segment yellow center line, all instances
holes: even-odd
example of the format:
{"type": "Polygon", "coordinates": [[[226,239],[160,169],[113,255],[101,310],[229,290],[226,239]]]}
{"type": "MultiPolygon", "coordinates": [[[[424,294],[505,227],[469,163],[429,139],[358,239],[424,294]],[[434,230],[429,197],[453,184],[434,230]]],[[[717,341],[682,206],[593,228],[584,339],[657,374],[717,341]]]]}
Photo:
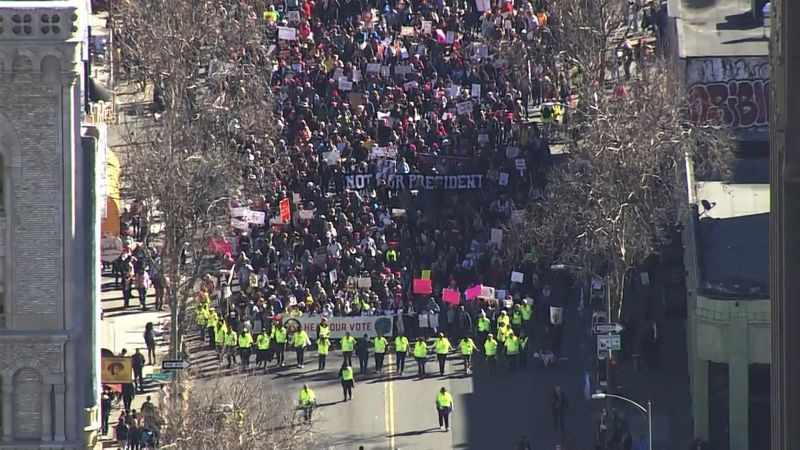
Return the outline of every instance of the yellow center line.
{"type": "Polygon", "coordinates": [[[387,352],[386,357],[386,363],[388,380],[385,384],[385,394],[388,400],[385,402],[386,408],[386,427],[388,434],[390,445],[390,450],[395,450],[396,446],[395,439],[394,403],[393,374],[393,362],[392,353],[387,352]]]}

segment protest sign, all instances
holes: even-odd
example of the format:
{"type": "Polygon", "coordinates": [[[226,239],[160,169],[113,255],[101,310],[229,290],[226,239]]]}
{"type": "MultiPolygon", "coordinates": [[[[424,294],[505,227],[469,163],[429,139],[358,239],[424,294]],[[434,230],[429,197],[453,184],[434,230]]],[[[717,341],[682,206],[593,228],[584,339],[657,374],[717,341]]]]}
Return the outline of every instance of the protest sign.
{"type": "Polygon", "coordinates": [[[500,172],[499,175],[498,180],[498,184],[501,186],[507,186],[509,181],[509,174],[505,172],[500,172]]]}
{"type": "Polygon", "coordinates": [[[289,23],[298,23],[302,20],[301,19],[300,11],[288,11],[286,16],[289,23]]]}
{"type": "Polygon", "coordinates": [[[522,283],[524,279],[524,273],[515,271],[514,270],[511,274],[511,282],[518,283],[522,283]]]}
{"type": "Polygon", "coordinates": [[[442,295],[443,301],[449,304],[457,305],[460,301],[460,293],[458,290],[444,289],[442,295]]]}
{"type": "Polygon", "coordinates": [[[110,263],[119,258],[122,253],[123,247],[123,241],[118,237],[110,234],[103,237],[101,243],[101,262],[110,263]]]}
{"type": "Polygon", "coordinates": [[[381,65],[378,63],[368,63],[366,69],[368,74],[369,73],[380,73],[381,69],[381,65]]]}
{"type": "Polygon", "coordinates": [[[477,298],[481,295],[482,287],[482,285],[476,285],[466,290],[465,295],[466,293],[466,298],[469,300],[477,298]]]}
{"type": "Polygon", "coordinates": [[[525,159],[519,158],[515,160],[515,168],[519,171],[524,171],[526,168],[526,163],[525,159]]]}
{"type": "Polygon", "coordinates": [[[303,220],[311,220],[313,219],[315,214],[315,210],[299,210],[298,213],[300,219],[303,220]]]}
{"type": "Polygon", "coordinates": [[[446,34],[446,43],[448,44],[452,44],[454,43],[456,38],[455,33],[454,31],[448,31],[446,34]]]}
{"type": "Polygon", "coordinates": [[[242,231],[249,231],[250,227],[247,221],[231,218],[231,227],[242,231]]]}
{"type": "Polygon", "coordinates": [[[413,279],[413,294],[432,294],[432,280],[417,279],[413,279]]]}
{"type": "Polygon", "coordinates": [[[292,195],[292,202],[296,205],[300,203],[301,203],[301,195],[298,193],[293,192],[292,195]]]}
{"type": "Polygon", "coordinates": [[[422,22],[422,32],[426,34],[432,34],[432,21],[428,21],[424,20],[422,22]]]}
{"type": "Polygon", "coordinates": [[[410,26],[402,26],[401,29],[401,36],[413,36],[415,35],[415,31],[414,27],[410,26]]]}
{"type": "Polygon", "coordinates": [[[479,84],[472,84],[471,89],[471,96],[477,98],[481,97],[481,85],[479,84]]]}
{"type": "Polygon", "coordinates": [[[478,295],[478,298],[483,299],[488,299],[490,300],[495,299],[495,288],[493,287],[485,286],[481,285],[481,288],[480,295],[478,295]]]}
{"type": "Polygon", "coordinates": [[[518,147],[514,146],[508,146],[506,149],[506,157],[510,159],[516,158],[520,153],[520,149],[518,147]]]}
{"type": "Polygon", "coordinates": [[[278,39],[281,40],[296,41],[297,30],[295,28],[287,27],[278,27],[278,39]]]}
{"type": "Polygon", "coordinates": [[[412,81],[404,83],[403,87],[406,92],[410,91],[414,89],[417,89],[419,85],[418,84],[416,81],[412,81]]]}
{"type": "Polygon", "coordinates": [[[219,255],[230,254],[232,247],[230,242],[228,242],[223,238],[211,238],[208,242],[208,246],[209,252],[219,255]]]}
{"type": "MultiPolygon", "coordinates": [[[[360,337],[365,334],[369,337],[376,337],[379,333],[386,337],[391,337],[393,333],[393,320],[391,316],[334,316],[330,317],[326,317],[331,339],[340,339],[344,337],[348,331],[352,335],[360,337]]],[[[324,316],[318,315],[312,316],[304,315],[297,317],[287,317],[284,321],[284,325],[289,332],[292,333],[301,329],[307,332],[310,339],[317,339],[317,328],[324,316]]]]}
{"type": "Polygon", "coordinates": [[[285,223],[289,223],[291,220],[291,208],[289,198],[285,198],[280,201],[279,205],[280,215],[281,220],[285,223]]]}
{"type": "Polygon", "coordinates": [[[249,211],[246,217],[246,221],[249,223],[259,225],[265,225],[266,213],[261,211],[249,211]]]}
{"type": "Polygon", "coordinates": [[[349,81],[344,78],[339,78],[338,85],[338,89],[344,91],[351,91],[353,87],[353,82],[349,81]]]}
{"type": "Polygon", "coordinates": [[[332,151],[323,153],[323,158],[328,166],[332,166],[337,165],[341,158],[341,154],[339,150],[334,150],[332,151]]]}
{"type": "Polygon", "coordinates": [[[313,260],[313,264],[318,267],[324,267],[327,263],[327,247],[318,247],[315,251],[313,260]]]}
{"type": "Polygon", "coordinates": [[[379,180],[385,180],[388,188],[394,190],[469,190],[482,188],[483,175],[476,174],[466,175],[428,175],[406,174],[390,174],[383,176],[379,174],[353,174],[345,176],[345,188],[351,190],[360,190],[376,188],[379,180]]]}
{"type": "Polygon", "coordinates": [[[358,277],[356,281],[358,289],[359,288],[370,288],[372,285],[372,279],[369,277],[358,277]]]}
{"type": "Polygon", "coordinates": [[[553,325],[561,325],[563,318],[563,307],[558,307],[552,306],[549,308],[550,316],[550,323],[553,325]]]}
{"type": "Polygon", "coordinates": [[[412,73],[413,69],[412,66],[408,65],[399,65],[395,66],[395,74],[398,75],[405,75],[411,73],[412,73]]]}
{"type": "Polygon", "coordinates": [[[238,218],[244,217],[247,215],[248,209],[249,208],[243,207],[235,207],[230,209],[230,213],[231,217],[238,218]]]}
{"type": "Polygon", "coordinates": [[[459,115],[463,115],[472,112],[473,108],[472,102],[468,101],[463,101],[465,102],[460,102],[456,104],[458,116],[459,115]]]}

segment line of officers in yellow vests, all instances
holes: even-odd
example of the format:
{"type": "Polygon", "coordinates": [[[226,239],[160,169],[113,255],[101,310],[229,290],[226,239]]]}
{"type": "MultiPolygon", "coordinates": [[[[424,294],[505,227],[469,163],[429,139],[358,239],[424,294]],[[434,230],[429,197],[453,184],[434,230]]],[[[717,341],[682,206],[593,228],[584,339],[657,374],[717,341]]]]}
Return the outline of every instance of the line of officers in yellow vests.
{"type": "MultiPolygon", "coordinates": [[[[295,351],[297,368],[304,368],[306,350],[313,345],[307,331],[300,329],[290,332],[279,319],[270,321],[255,337],[245,325],[240,334],[223,319],[219,313],[209,307],[209,301],[200,301],[197,310],[197,324],[203,339],[208,338],[209,346],[216,349],[219,363],[227,359],[227,367],[231,368],[237,361],[237,355],[243,371],[249,369],[252,350],[256,352],[256,368],[268,369],[268,364],[275,360],[278,366],[283,367],[285,362],[285,350],[290,349],[295,351]]],[[[504,355],[512,372],[526,368],[530,346],[527,332],[532,322],[532,306],[525,304],[513,306],[511,314],[504,310],[498,315],[494,325],[484,312],[480,313],[476,322],[477,345],[470,336],[464,335],[458,343],[458,349],[464,364],[465,372],[472,373],[472,355],[481,348],[486,358],[487,369],[491,374],[496,371],[498,355],[504,355]]],[[[444,375],[448,355],[454,351],[453,345],[443,333],[439,333],[430,347],[421,336],[412,344],[404,334],[400,333],[393,339],[393,349],[396,359],[396,373],[404,374],[406,358],[410,353],[417,363],[417,376],[425,377],[428,354],[432,352],[436,355],[440,375],[444,375]]],[[[369,338],[365,335],[361,343],[348,332],[340,341],[345,367],[352,367],[352,357],[354,353],[358,356],[362,373],[367,371],[369,338]]],[[[326,318],[322,318],[316,330],[316,341],[318,360],[318,370],[324,370],[331,347],[330,331],[326,318]]],[[[380,334],[371,340],[376,371],[382,372],[386,355],[390,350],[390,344],[387,338],[380,334]]]]}

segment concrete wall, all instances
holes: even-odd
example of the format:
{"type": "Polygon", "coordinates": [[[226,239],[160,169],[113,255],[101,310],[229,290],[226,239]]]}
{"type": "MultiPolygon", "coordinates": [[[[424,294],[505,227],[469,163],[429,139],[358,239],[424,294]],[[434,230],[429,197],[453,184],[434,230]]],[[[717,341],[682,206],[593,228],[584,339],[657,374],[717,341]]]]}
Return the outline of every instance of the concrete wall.
{"type": "Polygon", "coordinates": [[[752,300],[712,299],[698,293],[697,286],[701,283],[696,250],[695,234],[696,219],[690,216],[684,229],[685,258],[688,295],[687,341],[695,438],[709,440],[709,362],[727,363],[729,374],[729,410],[730,450],[763,450],[748,448],[749,364],[754,363],[767,364],[771,363],[771,309],[770,300],[752,300]]]}
{"type": "Polygon", "coordinates": [[[96,352],[92,337],[95,328],[92,313],[96,296],[90,280],[95,265],[91,256],[97,253],[90,242],[95,230],[89,227],[94,202],[86,196],[95,178],[85,170],[87,158],[80,147],[81,51],[80,21],[77,14],[81,9],[66,2],[52,3],[4,2],[0,9],[3,26],[0,36],[0,153],[3,161],[2,170],[4,207],[0,216],[0,266],[3,311],[0,332],[1,425],[0,448],[87,448],[85,427],[95,426],[86,418],[97,405],[96,352]]]}

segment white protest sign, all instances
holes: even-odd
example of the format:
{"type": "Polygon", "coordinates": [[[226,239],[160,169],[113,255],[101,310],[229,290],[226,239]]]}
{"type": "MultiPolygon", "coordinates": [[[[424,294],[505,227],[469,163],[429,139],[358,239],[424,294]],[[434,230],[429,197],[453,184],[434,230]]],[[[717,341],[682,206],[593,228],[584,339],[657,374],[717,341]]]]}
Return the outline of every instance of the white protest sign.
{"type": "Polygon", "coordinates": [[[249,231],[250,228],[248,223],[245,221],[232,218],[231,221],[231,227],[235,229],[238,229],[244,231],[249,231]]]}
{"type": "Polygon", "coordinates": [[[301,203],[301,195],[298,193],[293,192],[292,195],[292,202],[296,205],[301,203]]]}
{"type": "Polygon", "coordinates": [[[315,210],[299,210],[298,213],[301,220],[311,220],[314,218],[315,210]]]}
{"type": "Polygon", "coordinates": [[[509,174],[505,172],[501,172],[499,173],[498,184],[501,186],[507,186],[509,181],[509,174]]]}
{"type": "Polygon", "coordinates": [[[484,12],[491,9],[491,4],[490,0],[476,0],[476,7],[477,11],[482,12],[484,12]]]}
{"type": "Polygon", "coordinates": [[[516,283],[522,283],[524,280],[524,273],[515,271],[513,271],[511,275],[511,282],[516,283]]]}
{"type": "Polygon", "coordinates": [[[447,94],[448,98],[453,98],[458,96],[460,92],[460,86],[455,85],[446,89],[447,94]]]}
{"type": "Polygon", "coordinates": [[[497,244],[501,244],[503,239],[503,229],[493,228],[491,230],[490,241],[493,243],[497,244]]]}
{"type": "Polygon", "coordinates": [[[352,74],[352,81],[354,82],[358,82],[362,80],[361,72],[360,71],[354,70],[352,74]]]}
{"type": "Polygon", "coordinates": [[[288,11],[287,14],[287,20],[291,23],[298,23],[302,20],[301,19],[300,11],[288,11]]]}
{"type": "Polygon", "coordinates": [[[381,65],[378,63],[370,63],[368,64],[367,65],[367,73],[379,73],[381,70],[381,65]]]}
{"type": "Polygon", "coordinates": [[[382,76],[386,77],[390,76],[391,72],[391,66],[385,65],[386,66],[381,66],[381,67],[380,71],[382,76]]]}
{"type": "Polygon", "coordinates": [[[404,83],[403,88],[404,86],[404,91],[408,92],[408,91],[419,88],[418,87],[418,83],[415,81],[412,81],[404,83]]]}
{"type": "Polygon", "coordinates": [[[520,159],[515,159],[515,165],[516,169],[520,171],[524,171],[526,168],[526,164],[525,159],[519,158],[520,159]]]}
{"type": "Polygon", "coordinates": [[[372,279],[369,277],[361,277],[357,278],[357,286],[360,288],[371,288],[372,284],[372,279]]]}
{"type": "Polygon", "coordinates": [[[410,26],[402,26],[401,29],[401,36],[414,36],[415,32],[415,31],[414,27],[410,26]]]}
{"type": "Polygon", "coordinates": [[[339,68],[335,69],[333,76],[332,75],[333,80],[338,81],[342,78],[344,77],[344,72],[342,68],[339,68]]]}
{"type": "Polygon", "coordinates": [[[472,84],[471,89],[471,96],[477,98],[481,97],[481,85],[479,84],[472,84]]]}
{"type": "Polygon", "coordinates": [[[253,224],[260,225],[264,225],[266,219],[265,212],[259,211],[250,211],[246,217],[247,222],[253,224]]]}
{"type": "Polygon", "coordinates": [[[335,165],[339,162],[341,158],[341,154],[339,150],[335,150],[323,153],[323,158],[327,165],[331,166],[335,165]]]}
{"type": "Polygon", "coordinates": [[[448,31],[446,34],[446,43],[449,44],[453,44],[455,40],[455,32],[453,31],[448,31]]]}
{"type": "Polygon", "coordinates": [[[331,283],[336,283],[338,280],[338,274],[335,268],[329,272],[329,279],[331,283]]]}
{"type": "Polygon", "coordinates": [[[560,325],[563,321],[563,307],[556,307],[552,306],[549,308],[550,314],[550,321],[552,325],[560,325]]]}
{"type": "Polygon", "coordinates": [[[481,292],[478,298],[483,299],[491,299],[489,300],[495,299],[496,292],[494,287],[484,286],[481,287],[481,292]]]}
{"type": "Polygon", "coordinates": [[[519,155],[520,151],[519,147],[513,146],[508,146],[506,150],[506,154],[507,158],[511,159],[515,158],[519,155]]]}
{"type": "Polygon", "coordinates": [[[295,41],[297,38],[297,31],[295,28],[287,27],[278,27],[278,39],[282,40],[295,41]]]}
{"type": "Polygon", "coordinates": [[[353,82],[349,81],[344,78],[340,78],[338,82],[338,89],[344,91],[351,91],[353,86],[353,82]]]}
{"type": "Polygon", "coordinates": [[[426,34],[431,34],[432,32],[432,21],[427,21],[423,20],[422,23],[422,32],[426,34]]]}
{"type": "MultiPolygon", "coordinates": [[[[391,338],[393,333],[392,316],[365,316],[349,317],[336,316],[332,317],[327,317],[327,321],[331,339],[342,339],[348,331],[351,335],[360,337],[365,334],[369,337],[376,337],[378,333],[391,338]]],[[[284,321],[284,325],[290,334],[300,329],[304,330],[312,340],[317,337],[317,327],[321,321],[322,316],[302,316],[297,318],[287,317],[284,321]]]]}
{"type": "Polygon", "coordinates": [[[469,101],[464,101],[466,102],[461,102],[456,105],[457,107],[457,111],[458,115],[463,115],[472,112],[473,106],[471,102],[469,101]]]}

